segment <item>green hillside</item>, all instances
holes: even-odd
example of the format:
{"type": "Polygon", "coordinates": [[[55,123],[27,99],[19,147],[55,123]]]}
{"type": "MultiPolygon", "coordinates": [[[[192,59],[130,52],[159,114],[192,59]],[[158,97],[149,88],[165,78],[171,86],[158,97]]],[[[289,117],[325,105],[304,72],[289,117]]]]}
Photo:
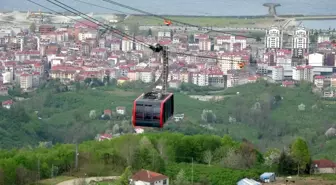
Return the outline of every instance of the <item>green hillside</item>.
{"type": "MultiPolygon", "coordinates": [[[[186,119],[181,123],[169,123],[164,130],[181,132],[187,134],[197,134],[201,133],[221,135],[228,134],[236,139],[246,138],[255,144],[262,150],[275,147],[281,148],[289,143],[298,136],[304,137],[311,148],[313,156],[334,158],[336,139],[328,139],[323,135],[327,129],[333,126],[336,116],[334,112],[336,105],[321,99],[312,93],[310,85],[306,84],[293,88],[286,88],[271,84],[262,81],[254,84],[250,84],[228,89],[218,94],[224,96],[224,100],[217,102],[204,102],[189,98],[187,94],[175,92],[175,105],[176,113],[184,113],[186,119]],[[215,120],[202,121],[201,116],[203,109],[211,109],[217,115],[215,120]],[[300,111],[298,107],[302,102],[305,110],[300,111]],[[207,124],[207,128],[199,126],[207,124]],[[235,119],[230,121],[230,117],[235,119]]],[[[125,90],[111,87],[83,88],[73,91],[63,92],[50,85],[30,95],[30,99],[16,104],[14,108],[10,110],[1,109],[0,122],[0,131],[5,137],[0,137],[0,147],[5,148],[37,145],[39,141],[68,142],[91,140],[98,134],[112,129],[117,123],[123,133],[131,132],[130,117],[132,102],[142,91],[136,88],[129,88],[125,90]],[[117,118],[114,114],[111,120],[98,120],[104,109],[110,109],[114,111],[117,106],[126,106],[127,116],[117,118]],[[90,117],[90,110],[95,110],[96,114],[94,118],[90,117]]]]}

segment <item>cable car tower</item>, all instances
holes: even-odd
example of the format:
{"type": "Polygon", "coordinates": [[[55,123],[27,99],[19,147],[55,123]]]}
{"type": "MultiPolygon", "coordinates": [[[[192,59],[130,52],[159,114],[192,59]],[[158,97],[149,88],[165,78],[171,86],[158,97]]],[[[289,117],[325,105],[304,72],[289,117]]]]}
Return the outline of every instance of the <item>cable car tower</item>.
{"type": "Polygon", "coordinates": [[[156,46],[150,46],[150,49],[158,53],[162,53],[162,72],[160,77],[145,93],[141,95],[134,101],[133,110],[132,122],[134,127],[138,126],[145,127],[155,127],[162,128],[166,121],[173,116],[174,110],[174,97],[173,93],[167,93],[168,83],[168,66],[169,68],[168,61],[168,47],[157,44],[156,46]],[[162,86],[161,88],[157,88],[161,81],[162,86]]]}

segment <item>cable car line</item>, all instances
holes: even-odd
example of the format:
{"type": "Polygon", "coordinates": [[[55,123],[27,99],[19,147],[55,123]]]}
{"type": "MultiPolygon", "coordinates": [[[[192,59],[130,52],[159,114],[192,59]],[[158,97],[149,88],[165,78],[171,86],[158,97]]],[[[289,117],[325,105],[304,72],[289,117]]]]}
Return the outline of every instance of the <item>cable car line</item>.
{"type": "MultiPolygon", "coordinates": [[[[57,0],[53,0],[63,5],[60,5],[50,0],[45,0],[55,5],[56,6],[66,10],[79,16],[91,22],[93,22],[107,29],[110,29],[116,32],[114,33],[120,36],[125,37],[129,39],[135,41],[133,42],[137,43],[141,44],[150,49],[151,49],[154,47],[129,35],[117,29],[103,23],[98,20],[91,17],[57,0]],[[85,17],[81,16],[83,15],[87,17],[85,17]],[[69,10],[69,8],[71,9],[73,10],[69,10]]],[[[217,60],[217,64],[218,60],[225,61],[234,62],[238,62],[238,65],[242,63],[244,63],[247,61],[241,60],[225,59],[214,57],[210,57],[202,55],[196,55],[185,53],[178,52],[174,52],[168,51],[168,53],[170,53],[180,55],[195,57],[199,58],[212,59],[217,60]]],[[[34,2],[30,0],[27,0],[34,3],[35,4],[40,6],[39,4],[34,2]]],[[[42,6],[40,7],[45,7],[43,6],[42,6]]]]}
{"type": "MultiPolygon", "coordinates": [[[[117,32],[114,34],[116,34],[134,41],[137,43],[141,44],[150,49],[154,48],[153,47],[153,46],[148,44],[125,33],[117,29],[103,23],[98,20],[87,15],[65,4],[57,0],[53,0],[57,2],[58,3],[52,2],[52,0],[45,0],[55,5],[56,6],[66,10],[81,17],[82,18],[94,23],[107,29],[111,29],[117,32]],[[83,15],[85,16],[87,17],[83,17],[83,15]]],[[[190,56],[200,58],[212,59],[226,61],[237,62],[239,60],[220,59],[222,58],[204,56],[200,55],[196,55],[185,53],[178,52],[174,52],[168,51],[169,53],[187,56],[190,56]]],[[[239,61],[242,62],[244,61],[239,61]]]]}
{"type": "Polygon", "coordinates": [[[84,4],[85,4],[98,7],[104,9],[113,11],[118,12],[122,14],[128,14],[124,12],[116,9],[111,9],[113,8],[106,7],[92,3],[81,0],[73,0],[84,4]]]}
{"type": "Polygon", "coordinates": [[[57,0],[53,0],[56,1],[54,2],[50,1],[52,0],[45,0],[57,6],[66,10],[79,16],[84,19],[92,22],[96,24],[105,28],[105,29],[112,30],[119,33],[116,33],[116,34],[126,38],[135,41],[135,39],[138,43],[143,45],[149,48],[150,46],[150,45],[131,36],[113,27],[101,22],[100,21],[85,14],[63,3],[57,0]],[[59,4],[57,4],[58,2],[59,4]],[[83,17],[84,16],[86,17],[83,17]]]}
{"type": "MultiPolygon", "coordinates": [[[[148,12],[123,4],[110,0],[101,0],[107,2],[109,2],[108,3],[123,7],[127,9],[128,9],[142,13],[143,13],[146,15],[154,17],[161,19],[162,19],[165,21],[175,22],[180,24],[188,26],[193,27],[199,28],[206,29],[209,31],[217,32],[221,33],[228,34],[235,36],[241,36],[243,37],[256,39],[257,37],[243,35],[237,34],[235,34],[231,32],[216,30],[211,29],[198,25],[187,23],[181,21],[170,19],[166,17],[148,12]]],[[[285,43],[294,43],[292,42],[282,42],[285,43]]],[[[312,42],[307,42],[307,44],[314,43],[312,42]]],[[[74,1],[78,1],[80,0],[76,0],[74,1]]]]}
{"type": "Polygon", "coordinates": [[[79,22],[89,27],[93,28],[92,26],[85,23],[83,23],[80,21],[76,19],[70,17],[58,12],[55,10],[49,8],[45,6],[35,2],[31,0],[27,0],[27,1],[43,8],[50,11],[55,13],[61,16],[63,16],[72,20],[76,22],[79,22]]]}

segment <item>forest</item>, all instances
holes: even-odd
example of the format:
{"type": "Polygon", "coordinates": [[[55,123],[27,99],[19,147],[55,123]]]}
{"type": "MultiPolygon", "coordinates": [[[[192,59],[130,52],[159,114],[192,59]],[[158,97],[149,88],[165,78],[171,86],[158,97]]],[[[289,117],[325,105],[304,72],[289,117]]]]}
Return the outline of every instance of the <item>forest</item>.
{"type": "Polygon", "coordinates": [[[234,184],[242,178],[247,177],[257,179],[260,174],[266,171],[275,171],[282,175],[303,174],[309,173],[309,167],[311,160],[310,153],[306,142],[300,138],[295,139],[285,150],[281,151],[277,149],[269,149],[267,153],[263,154],[248,140],[235,141],[231,137],[226,135],[222,137],[210,135],[198,135],[190,136],[174,133],[165,132],[158,134],[144,134],[138,135],[130,134],[101,142],[95,141],[90,141],[82,143],[78,145],[78,166],[75,165],[75,152],[76,145],[72,144],[58,144],[54,146],[43,146],[32,148],[5,150],[0,150],[0,184],[11,185],[22,185],[31,184],[41,179],[55,177],[59,175],[92,176],[103,176],[120,175],[128,167],[133,172],[142,169],[146,169],[162,173],[170,177],[172,184],[180,184],[182,180],[184,185],[189,185],[192,177],[195,182],[202,184],[234,184]]]}

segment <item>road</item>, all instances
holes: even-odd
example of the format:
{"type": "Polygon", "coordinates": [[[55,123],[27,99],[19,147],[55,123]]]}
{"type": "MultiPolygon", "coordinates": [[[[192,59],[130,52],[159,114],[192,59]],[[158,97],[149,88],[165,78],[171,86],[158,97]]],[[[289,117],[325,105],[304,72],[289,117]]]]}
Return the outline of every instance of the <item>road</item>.
{"type": "MultiPolygon", "coordinates": [[[[85,178],[85,182],[88,183],[91,181],[97,181],[112,180],[116,180],[120,177],[118,176],[107,176],[105,177],[91,177],[85,178]]],[[[64,181],[60,183],[56,184],[57,185],[81,185],[81,182],[83,182],[84,178],[83,179],[81,178],[77,178],[79,179],[75,179],[64,181]]]]}

